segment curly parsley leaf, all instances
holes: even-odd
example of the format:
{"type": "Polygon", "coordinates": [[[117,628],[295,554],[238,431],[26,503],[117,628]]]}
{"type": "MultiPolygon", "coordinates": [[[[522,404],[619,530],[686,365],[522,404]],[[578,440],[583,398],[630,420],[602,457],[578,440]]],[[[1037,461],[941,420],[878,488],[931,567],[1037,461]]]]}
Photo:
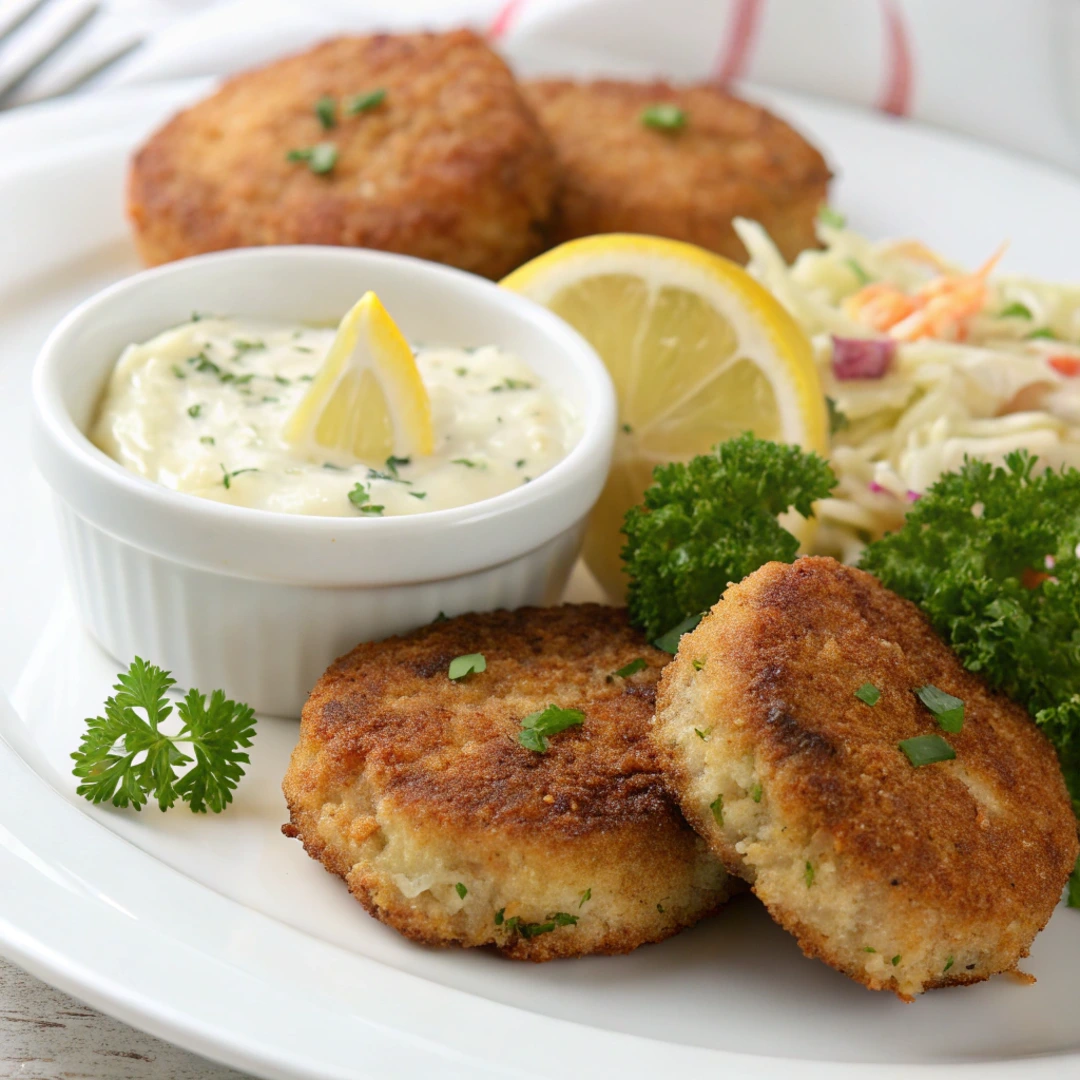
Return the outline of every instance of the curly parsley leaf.
{"type": "Polygon", "coordinates": [[[628,602],[631,620],[653,640],[692,615],[710,609],[730,582],[738,581],[770,560],[791,561],[796,556],[800,541],[779,524],[777,516],[793,508],[805,517],[811,515],[813,502],[828,495],[837,481],[825,459],[795,447],[762,440],[747,432],[686,463],[657,466],[643,504],[628,511],[622,529],[628,540],[623,550],[624,568],[629,577],[628,602]]]}
{"type": "Polygon", "coordinates": [[[559,733],[573,726],[583,725],[585,718],[584,712],[574,709],[565,709],[551,704],[545,709],[528,715],[521,720],[522,729],[518,736],[519,742],[525,748],[540,753],[546,752],[548,748],[548,737],[559,733]]]}
{"type": "Polygon", "coordinates": [[[229,700],[220,689],[212,693],[208,708],[204,694],[191,689],[175,709],[183,725],[176,735],[165,734],[160,725],[174,712],[166,692],[176,684],[169,673],[136,657],[126,673],[119,675],[114,695],[105,701],[104,716],[89,718],[78,750],[71,755],[76,764],[72,773],[81,780],[76,792],[94,803],[111,802],[115,807],[140,809],[153,797],[163,812],[180,800],[187,802],[193,812],[220,812],[229,802],[250,758],[242,749],[252,746],[255,732],[253,709],[229,700]],[[179,748],[186,743],[190,754],[179,748]]]}
{"type": "Polygon", "coordinates": [[[861,563],[890,589],[917,603],[969,670],[980,672],[989,682],[1026,707],[1056,747],[1075,806],[1080,811],[1080,649],[1080,473],[1073,469],[1035,473],[1036,459],[1024,450],[1007,455],[1004,467],[967,459],[960,471],[943,475],[909,511],[902,529],[868,545],[861,563]]]}

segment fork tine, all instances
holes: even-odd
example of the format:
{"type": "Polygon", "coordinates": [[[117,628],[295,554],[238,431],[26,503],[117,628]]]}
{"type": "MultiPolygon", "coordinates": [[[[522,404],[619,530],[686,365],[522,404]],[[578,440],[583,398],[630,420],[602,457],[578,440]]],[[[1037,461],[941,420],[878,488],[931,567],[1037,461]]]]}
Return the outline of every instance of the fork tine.
{"type": "Polygon", "coordinates": [[[56,4],[19,36],[13,49],[6,50],[10,55],[0,58],[0,101],[32,72],[57,51],[98,13],[99,5],[95,0],[82,0],[62,6],[56,4]]]}
{"type": "Polygon", "coordinates": [[[5,9],[0,11],[0,43],[26,22],[47,0],[12,0],[5,9]]]}
{"type": "Polygon", "coordinates": [[[55,98],[71,93],[98,76],[129,55],[146,40],[141,34],[131,34],[113,42],[89,55],[79,55],[77,62],[58,61],[45,67],[32,75],[0,102],[0,111],[55,98]]]}

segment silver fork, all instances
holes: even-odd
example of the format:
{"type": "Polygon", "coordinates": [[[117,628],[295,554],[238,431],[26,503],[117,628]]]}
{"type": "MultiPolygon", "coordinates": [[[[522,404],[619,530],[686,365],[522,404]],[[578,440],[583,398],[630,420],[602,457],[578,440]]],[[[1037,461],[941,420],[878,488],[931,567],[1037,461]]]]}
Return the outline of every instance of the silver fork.
{"type": "Polygon", "coordinates": [[[67,48],[99,13],[100,5],[96,0],[0,0],[0,110],[69,93],[125,56],[141,42],[141,37],[128,34],[102,43],[77,55],[65,55],[67,48]]]}

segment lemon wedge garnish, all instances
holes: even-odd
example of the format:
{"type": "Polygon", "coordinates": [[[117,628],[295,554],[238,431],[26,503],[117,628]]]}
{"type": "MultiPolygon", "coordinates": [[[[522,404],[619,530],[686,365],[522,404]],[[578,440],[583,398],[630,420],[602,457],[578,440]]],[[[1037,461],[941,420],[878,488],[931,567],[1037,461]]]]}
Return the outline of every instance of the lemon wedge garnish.
{"type": "Polygon", "coordinates": [[[370,464],[382,463],[391,455],[402,457],[431,454],[434,442],[430,401],[409,344],[376,295],[368,291],[343,318],[326,357],[307,392],[285,424],[284,439],[314,459],[330,451],[370,464]]]}
{"type": "Polygon", "coordinates": [[[695,246],[661,238],[615,234],[573,240],[531,261],[505,279],[502,285],[542,303],[575,327],[597,350],[613,378],[620,405],[620,428],[612,471],[589,523],[583,549],[584,561],[613,600],[623,597],[627,580],[621,571],[622,523],[627,509],[640,502],[656,465],[687,459],[745,431],[826,454],[828,446],[827,411],[810,344],[805,334],[775,298],[736,264],[695,246]]]}

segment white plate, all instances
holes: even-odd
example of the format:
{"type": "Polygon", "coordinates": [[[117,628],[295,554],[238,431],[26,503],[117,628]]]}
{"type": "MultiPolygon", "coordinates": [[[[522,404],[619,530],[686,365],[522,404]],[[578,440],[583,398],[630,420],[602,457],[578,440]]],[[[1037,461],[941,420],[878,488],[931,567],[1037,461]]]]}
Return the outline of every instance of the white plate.
{"type": "MultiPolygon", "coordinates": [[[[755,1078],[1080,1077],[1075,985],[1080,963],[1080,913],[1059,909],[1025,965],[1040,981],[1029,989],[1002,977],[969,989],[931,993],[912,1005],[869,992],[801,954],[752,898],[741,898],[719,917],[675,939],[628,956],[525,966],[479,951],[430,951],[414,946],[366,916],[341,885],[278,833],[286,814],[278,786],[297,728],[287,721],[262,721],[250,771],[232,808],[219,819],[95,809],[75,797],[68,756],[77,743],[83,717],[99,709],[117,669],[77,628],[58,576],[55,539],[42,484],[31,474],[26,451],[27,386],[34,351],[57,316],[87,293],[136,268],[120,206],[125,155],[146,130],[200,88],[189,84],[143,89],[16,115],[0,124],[7,162],[0,166],[0,328],[0,460],[5,461],[0,539],[0,686],[11,700],[0,707],[0,949],[35,973],[132,1023],[214,1058],[271,1077],[519,1077],[712,1075],[755,1078]]],[[[819,141],[842,167],[834,201],[872,234],[913,233],[973,263],[1011,236],[1010,266],[1067,278],[1080,243],[1080,185],[1063,176],[939,134],[830,106],[776,96],[773,102],[819,141]]]]}

